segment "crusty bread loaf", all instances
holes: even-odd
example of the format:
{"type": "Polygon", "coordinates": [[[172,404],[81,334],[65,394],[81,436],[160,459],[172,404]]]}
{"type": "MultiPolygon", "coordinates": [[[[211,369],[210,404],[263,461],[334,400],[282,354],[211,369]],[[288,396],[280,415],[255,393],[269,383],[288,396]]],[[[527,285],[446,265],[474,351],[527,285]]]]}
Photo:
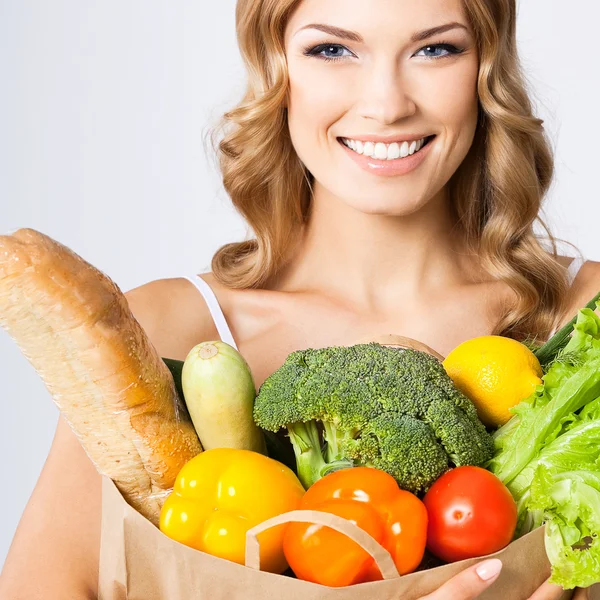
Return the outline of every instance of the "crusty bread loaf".
{"type": "Polygon", "coordinates": [[[163,501],[181,467],[203,449],[178,395],[170,372],[132,314],[125,297],[115,283],[64,245],[33,229],[21,229],[10,235],[0,236],[0,323],[9,333],[42,378],[58,407],[67,420],[99,472],[112,478],[127,501],[148,519],[157,524],[163,501]]]}

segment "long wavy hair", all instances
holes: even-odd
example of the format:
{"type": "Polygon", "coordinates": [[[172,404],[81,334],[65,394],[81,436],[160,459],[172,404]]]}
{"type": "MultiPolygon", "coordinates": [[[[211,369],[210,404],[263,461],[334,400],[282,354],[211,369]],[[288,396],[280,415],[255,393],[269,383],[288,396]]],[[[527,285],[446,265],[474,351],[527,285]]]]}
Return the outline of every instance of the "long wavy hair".
{"type": "MultiPolygon", "coordinates": [[[[466,14],[474,32],[479,56],[478,90],[479,120],[471,149],[448,183],[450,200],[469,248],[480,256],[483,268],[493,279],[505,282],[514,292],[518,302],[504,309],[493,333],[522,340],[543,341],[560,320],[566,308],[568,282],[566,269],[557,262],[557,241],[540,215],[542,202],[554,175],[553,153],[541,119],[535,118],[517,53],[515,0],[463,0],[466,14]],[[541,224],[550,247],[546,249],[534,231],[535,221],[541,224]]],[[[224,114],[220,122],[209,132],[225,188],[235,207],[253,231],[254,238],[224,245],[214,255],[211,266],[216,279],[227,287],[239,289],[259,288],[272,277],[289,258],[289,249],[301,234],[310,214],[312,178],[293,149],[287,122],[288,76],[283,36],[288,20],[301,0],[237,0],[236,27],[239,47],[248,73],[247,89],[240,103],[224,114]]]]}

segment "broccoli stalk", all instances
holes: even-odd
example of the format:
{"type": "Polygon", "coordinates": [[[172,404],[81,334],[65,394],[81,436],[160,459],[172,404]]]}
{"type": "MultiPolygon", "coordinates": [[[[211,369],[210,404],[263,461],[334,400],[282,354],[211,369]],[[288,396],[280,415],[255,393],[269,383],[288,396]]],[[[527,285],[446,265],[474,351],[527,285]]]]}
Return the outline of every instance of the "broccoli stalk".
{"type": "Polygon", "coordinates": [[[329,432],[329,438],[332,442],[327,441],[324,446],[320,439],[319,429],[316,421],[310,421],[305,423],[296,423],[287,425],[288,434],[294,450],[296,458],[298,476],[303,486],[307,489],[316,481],[328,473],[337,470],[354,466],[352,461],[341,458],[336,444],[335,429],[331,424],[323,424],[329,432]]]}
{"type": "Polygon", "coordinates": [[[301,423],[289,424],[287,427],[288,435],[293,447],[296,457],[298,477],[307,490],[311,482],[319,479],[322,468],[326,465],[321,448],[317,424],[313,420],[306,423],[301,423]]]}

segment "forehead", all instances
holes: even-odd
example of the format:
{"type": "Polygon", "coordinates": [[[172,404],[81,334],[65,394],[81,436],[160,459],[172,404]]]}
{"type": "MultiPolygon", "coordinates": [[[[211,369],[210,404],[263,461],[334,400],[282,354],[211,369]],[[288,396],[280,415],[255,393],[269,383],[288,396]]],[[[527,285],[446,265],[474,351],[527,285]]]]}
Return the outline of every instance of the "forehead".
{"type": "MultiPolygon", "coordinates": [[[[295,10],[286,27],[286,42],[298,31],[306,25],[313,23],[329,24],[358,32],[365,40],[381,38],[390,35],[399,37],[454,21],[468,25],[464,10],[463,0],[302,0],[295,10]]],[[[305,31],[298,35],[308,35],[305,31]]]]}

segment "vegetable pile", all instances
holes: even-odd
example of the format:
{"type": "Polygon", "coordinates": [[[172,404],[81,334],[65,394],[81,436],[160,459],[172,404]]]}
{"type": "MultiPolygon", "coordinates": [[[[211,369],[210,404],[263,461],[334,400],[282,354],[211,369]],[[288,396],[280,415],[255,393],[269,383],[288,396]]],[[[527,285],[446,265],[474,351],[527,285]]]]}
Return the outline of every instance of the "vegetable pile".
{"type": "MultiPolygon", "coordinates": [[[[447,365],[421,349],[393,347],[373,342],[292,352],[281,367],[265,380],[257,393],[245,358],[224,342],[205,342],[192,349],[184,365],[166,358],[206,451],[204,455],[232,448],[230,454],[194,459],[182,470],[174,491],[163,507],[160,526],[164,533],[192,547],[244,564],[245,534],[253,525],[291,510],[302,509],[335,514],[355,523],[388,551],[400,575],[436,564],[491,554],[544,524],[546,551],[552,567],[551,581],[567,589],[589,586],[600,581],[600,318],[592,310],[598,297],[535,353],[525,345],[493,335],[469,340],[447,365]],[[484,361],[486,347],[494,347],[494,369],[506,375],[494,390],[484,361]],[[530,397],[520,398],[514,378],[506,381],[507,372],[532,382],[530,397]],[[482,424],[483,409],[498,415],[508,410],[512,418],[482,424]],[[513,389],[510,401],[503,397],[501,411],[491,405],[501,389],[513,389]],[[461,392],[468,388],[466,376],[477,379],[480,394],[461,392]],[[460,356],[470,357],[469,371],[461,369],[460,356]],[[287,457],[279,431],[290,440],[287,457]],[[514,353],[503,365],[502,347],[514,353]],[[526,366],[527,372],[520,372],[515,356],[526,366]]],[[[344,586],[382,578],[372,556],[343,534],[326,526],[304,523],[290,523],[261,534],[269,543],[262,548],[265,569],[329,586],[344,586]]]]}

